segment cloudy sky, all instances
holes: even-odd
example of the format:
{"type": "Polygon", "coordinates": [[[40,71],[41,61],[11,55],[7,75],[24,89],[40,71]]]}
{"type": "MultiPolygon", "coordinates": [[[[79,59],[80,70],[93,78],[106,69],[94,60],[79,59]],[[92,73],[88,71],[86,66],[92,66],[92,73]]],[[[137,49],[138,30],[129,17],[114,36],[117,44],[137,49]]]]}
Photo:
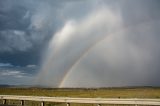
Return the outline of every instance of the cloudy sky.
{"type": "Polygon", "coordinates": [[[35,85],[42,85],[52,87],[97,87],[120,86],[160,86],[159,76],[160,74],[160,48],[159,44],[160,40],[160,1],[158,0],[0,0],[0,84],[35,85]]]}

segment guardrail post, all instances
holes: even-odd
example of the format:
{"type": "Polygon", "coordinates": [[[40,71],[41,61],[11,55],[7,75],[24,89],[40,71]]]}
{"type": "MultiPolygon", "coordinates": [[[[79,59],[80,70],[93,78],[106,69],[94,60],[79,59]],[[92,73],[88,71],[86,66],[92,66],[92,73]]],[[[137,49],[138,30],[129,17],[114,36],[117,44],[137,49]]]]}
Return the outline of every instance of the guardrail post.
{"type": "Polygon", "coordinates": [[[42,100],[41,105],[42,106],[44,106],[44,102],[42,100]]]}
{"type": "Polygon", "coordinates": [[[97,104],[97,106],[102,106],[99,104],[97,104]]]}
{"type": "Polygon", "coordinates": [[[3,99],[2,103],[3,101],[3,104],[6,104],[6,99],[3,99]]]}
{"type": "Polygon", "coordinates": [[[20,105],[23,106],[24,106],[24,100],[21,100],[20,105]]]}
{"type": "Polygon", "coordinates": [[[67,106],[70,106],[70,103],[67,103],[67,106]]]}

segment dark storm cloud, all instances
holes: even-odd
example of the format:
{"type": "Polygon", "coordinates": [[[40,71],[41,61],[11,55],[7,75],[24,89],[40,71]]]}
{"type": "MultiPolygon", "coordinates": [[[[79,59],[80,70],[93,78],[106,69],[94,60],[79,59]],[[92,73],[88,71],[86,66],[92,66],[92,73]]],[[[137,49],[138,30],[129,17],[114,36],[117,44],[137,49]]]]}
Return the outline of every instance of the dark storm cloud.
{"type": "Polygon", "coordinates": [[[35,1],[30,0],[24,1],[25,0],[20,1],[16,0],[1,0],[0,3],[0,61],[3,62],[8,62],[14,64],[26,65],[30,62],[37,65],[40,60],[40,55],[46,50],[45,48],[53,34],[65,23],[65,21],[71,18],[80,18],[82,17],[89,12],[89,6],[90,2],[88,1],[84,2],[80,1],[76,1],[68,0],[70,1],[61,0],[63,1],[55,0],[49,0],[45,1],[41,0],[33,0],[35,1]],[[74,8],[80,12],[76,11],[72,8],[74,8]]]}
{"type": "Polygon", "coordinates": [[[18,52],[11,54],[13,53],[1,53],[0,57],[0,61],[4,63],[9,63],[7,62],[11,63],[13,63],[11,64],[18,66],[16,65],[25,66],[29,64],[38,64],[40,60],[41,56],[41,51],[42,53],[41,48],[36,47],[33,49],[28,50],[30,51],[22,52],[18,52]]]}
{"type": "MultiPolygon", "coordinates": [[[[40,39],[40,41],[43,41],[44,37],[41,37],[45,35],[42,35],[36,36],[41,33],[38,32],[44,32],[44,30],[42,29],[38,30],[34,28],[35,26],[33,25],[34,21],[32,21],[32,18],[34,14],[36,14],[33,9],[28,6],[23,6],[26,4],[17,3],[13,1],[9,2],[10,1],[1,1],[3,5],[1,8],[0,13],[0,45],[1,47],[0,52],[8,52],[21,51],[25,51],[31,48],[35,45],[36,39],[40,39]],[[6,8],[7,7],[9,8],[6,8]]],[[[46,34],[48,33],[44,33],[42,34],[46,34]]]]}
{"type": "Polygon", "coordinates": [[[0,3],[0,62],[8,62],[13,64],[18,65],[18,64],[23,66],[29,64],[38,64],[39,62],[41,53],[46,49],[42,48],[45,47],[49,39],[57,28],[61,25],[61,22],[56,21],[59,20],[57,12],[57,6],[60,6],[60,3],[51,1],[44,2],[44,1],[34,1],[30,0],[24,1],[11,0],[13,1],[7,0],[1,0],[0,3]]]}
{"type": "Polygon", "coordinates": [[[75,18],[82,17],[86,12],[87,14],[87,5],[84,5],[86,3],[82,2],[78,2],[70,0],[66,2],[67,1],[58,1],[46,0],[48,1],[38,0],[33,1],[29,0],[27,1],[23,1],[11,0],[13,1],[6,0],[2,0],[0,3],[1,7],[0,8],[0,47],[1,47],[0,52],[3,52],[26,51],[31,48],[37,44],[44,43],[45,39],[49,39],[55,31],[58,28],[69,18],[75,18]],[[72,8],[76,8],[78,10],[82,9],[81,10],[82,11],[77,12],[72,8]],[[81,5],[83,5],[83,8],[81,8],[80,4],[81,5]],[[72,5],[74,4],[75,6],[72,5]]]}
{"type": "Polygon", "coordinates": [[[13,30],[11,29],[16,30],[16,29],[19,30],[24,30],[29,24],[29,17],[25,17],[27,18],[23,17],[27,14],[27,9],[23,7],[17,6],[15,6],[10,9],[6,11],[2,9],[0,11],[0,30],[4,30],[8,29],[9,30],[13,30]]]}
{"type": "MultiPolygon", "coordinates": [[[[31,75],[27,73],[34,73],[31,68],[35,65],[39,68],[40,61],[45,50],[50,39],[57,30],[58,29],[62,26],[67,19],[72,18],[72,14],[75,14],[74,17],[78,18],[82,17],[82,14],[87,13],[86,8],[88,8],[88,5],[86,3],[77,1],[70,0],[68,1],[64,0],[58,1],[60,0],[33,0],[0,0],[0,62],[2,67],[0,69],[0,83],[7,83],[9,82],[15,84],[13,83],[31,82],[31,79],[35,76],[28,77],[24,77],[29,75],[31,75]],[[84,7],[80,13],[76,12],[73,8],[79,8],[80,10],[83,4],[84,7]],[[74,4],[75,2],[75,6],[72,8],[70,5],[74,4]],[[6,77],[9,76],[9,79],[7,80],[6,81],[6,77]],[[19,74],[20,78],[15,76],[19,74]],[[5,67],[8,66],[10,65],[13,67],[5,67]],[[81,5],[78,4],[80,3],[81,5]]],[[[36,70],[35,73],[37,72],[36,70]]]]}

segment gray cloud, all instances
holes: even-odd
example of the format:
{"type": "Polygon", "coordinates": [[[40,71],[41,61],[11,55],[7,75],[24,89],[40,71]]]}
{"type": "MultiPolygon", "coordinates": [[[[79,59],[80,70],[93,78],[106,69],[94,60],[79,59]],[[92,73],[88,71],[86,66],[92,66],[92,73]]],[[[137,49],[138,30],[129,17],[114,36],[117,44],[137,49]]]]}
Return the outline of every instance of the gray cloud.
{"type": "Polygon", "coordinates": [[[15,66],[9,63],[0,63],[0,84],[9,84],[14,85],[12,84],[21,85],[27,85],[27,84],[29,85],[34,84],[34,77],[36,74],[38,70],[38,67],[35,65],[28,65],[23,67],[19,66],[15,66]]]}
{"type": "Polygon", "coordinates": [[[0,63],[0,67],[12,67],[13,65],[9,63],[0,63]]]}
{"type": "Polygon", "coordinates": [[[152,3],[149,1],[127,1],[115,1],[115,3],[109,2],[109,4],[104,4],[108,1],[95,2],[95,7],[99,8],[99,12],[97,9],[93,9],[87,16],[89,17],[84,17],[80,20],[78,19],[68,20],[62,29],[55,34],[52,39],[48,48],[48,52],[46,55],[46,60],[44,60],[44,65],[40,74],[38,77],[38,81],[43,85],[55,87],[95,87],[118,86],[159,86],[158,78],[160,66],[158,65],[159,61],[159,56],[160,49],[158,45],[160,40],[159,35],[160,33],[158,29],[160,24],[159,16],[160,16],[159,12],[158,1],[153,1],[152,3]]]}
{"type": "Polygon", "coordinates": [[[38,65],[40,64],[41,69],[36,80],[38,84],[54,87],[93,87],[116,86],[140,86],[149,85],[158,86],[160,85],[158,81],[159,77],[160,48],[159,47],[160,35],[159,24],[160,26],[159,0],[140,0],[142,1],[134,0],[135,1],[127,0],[89,0],[85,1],[63,0],[62,1],[56,0],[30,0],[24,1],[12,0],[0,0],[0,61],[1,65],[0,70],[2,76],[0,78],[0,83],[5,82],[6,76],[10,76],[9,82],[19,84],[25,83],[28,84],[33,81],[38,69],[38,65]],[[19,74],[22,77],[14,77],[19,74]],[[34,73],[32,77],[31,73],[34,73]],[[8,66],[12,65],[12,67],[8,66]]]}
{"type": "Polygon", "coordinates": [[[1,78],[3,76],[8,77],[12,77],[19,78],[24,77],[25,73],[20,72],[22,71],[11,70],[13,71],[8,70],[4,70],[0,72],[1,78]]]}
{"type": "Polygon", "coordinates": [[[82,87],[86,86],[91,87],[96,87],[117,86],[145,86],[143,85],[150,86],[159,86],[160,84],[158,81],[159,76],[159,65],[157,65],[159,62],[159,50],[160,52],[159,41],[160,39],[157,39],[157,34],[152,34],[156,32],[152,29],[153,26],[151,25],[160,24],[156,22],[157,23],[149,23],[145,24],[137,26],[128,30],[122,31],[112,35],[108,38],[107,38],[94,47],[87,55],[82,58],[76,66],[74,66],[66,78],[63,86],[66,87],[82,87]],[[139,38],[138,41],[130,41],[131,39],[134,40],[129,36],[135,36],[133,37],[139,38]],[[151,26],[150,27],[146,29],[146,27],[148,24],[151,26]]]}

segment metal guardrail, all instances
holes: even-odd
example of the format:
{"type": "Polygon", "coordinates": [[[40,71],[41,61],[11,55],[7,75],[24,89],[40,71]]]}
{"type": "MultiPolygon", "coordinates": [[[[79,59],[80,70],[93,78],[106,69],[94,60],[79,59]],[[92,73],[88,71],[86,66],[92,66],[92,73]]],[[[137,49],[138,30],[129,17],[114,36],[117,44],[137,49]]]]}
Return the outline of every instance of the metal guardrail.
{"type": "Polygon", "coordinates": [[[41,106],[44,106],[44,102],[53,102],[66,103],[67,105],[68,106],[71,104],[69,103],[80,103],[81,105],[81,103],[85,104],[83,103],[93,104],[97,104],[97,106],[100,106],[102,104],[115,104],[119,105],[117,104],[130,105],[160,105],[160,99],[147,99],[131,98],[127,99],[117,98],[78,98],[62,97],[52,97],[36,96],[25,96],[9,95],[0,95],[0,100],[1,98],[3,100],[3,104],[7,103],[6,102],[6,100],[19,100],[21,101],[21,105],[24,105],[24,102],[25,100],[30,101],[37,101],[41,102],[41,106]]]}

